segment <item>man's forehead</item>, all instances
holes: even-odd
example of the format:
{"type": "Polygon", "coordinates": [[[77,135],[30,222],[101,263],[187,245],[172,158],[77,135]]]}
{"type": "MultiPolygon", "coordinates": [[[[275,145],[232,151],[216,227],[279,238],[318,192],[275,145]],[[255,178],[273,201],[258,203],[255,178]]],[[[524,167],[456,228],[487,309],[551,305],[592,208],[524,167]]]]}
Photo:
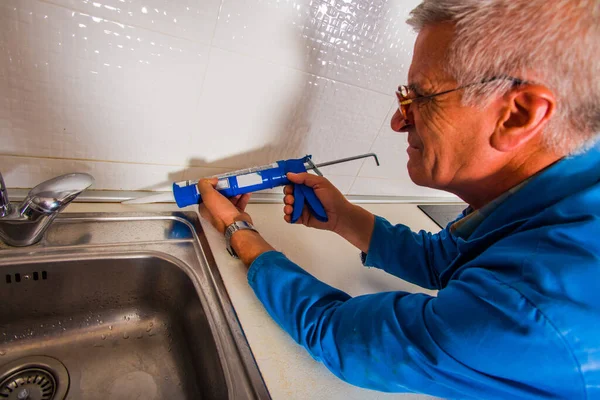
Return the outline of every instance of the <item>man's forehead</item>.
{"type": "Polygon", "coordinates": [[[444,64],[447,50],[450,44],[454,29],[451,24],[443,23],[445,24],[429,25],[425,26],[420,32],[416,39],[413,56],[409,73],[409,83],[418,84],[424,80],[436,81],[445,77],[444,64]]]}

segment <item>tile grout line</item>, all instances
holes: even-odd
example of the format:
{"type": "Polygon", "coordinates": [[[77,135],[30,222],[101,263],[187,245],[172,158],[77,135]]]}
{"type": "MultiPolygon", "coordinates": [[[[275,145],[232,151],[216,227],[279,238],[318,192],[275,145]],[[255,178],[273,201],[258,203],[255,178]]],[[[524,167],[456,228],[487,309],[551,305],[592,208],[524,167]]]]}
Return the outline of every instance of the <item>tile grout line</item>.
{"type": "MultiPolygon", "coordinates": [[[[387,119],[387,117],[394,107],[394,101],[386,113],[383,120],[380,125],[378,129],[378,132],[371,144],[369,148],[369,152],[372,152],[374,144],[375,144],[381,133],[381,129],[382,129],[387,119]]],[[[349,192],[351,191],[363,168],[367,160],[364,160],[359,169],[356,175],[351,187],[350,186],[349,192]]],[[[371,177],[366,177],[369,178],[371,177]]]]}
{"type": "Polygon", "coordinates": [[[129,161],[119,161],[111,160],[93,159],[79,158],[57,157],[49,156],[27,155],[5,154],[0,153],[0,157],[30,158],[35,159],[53,160],[62,161],[78,161],[102,163],[122,164],[131,165],[139,165],[154,166],[167,167],[190,168],[206,168],[227,169],[230,167],[206,166],[187,165],[177,164],[169,164],[149,163],[129,161]]]}
{"type": "MultiPolygon", "coordinates": [[[[217,14],[216,21],[211,36],[208,47],[208,51],[206,64],[201,81],[194,111],[198,117],[199,113],[199,109],[201,102],[204,88],[210,64],[211,58],[213,51],[213,42],[216,32],[218,23],[221,13],[223,5],[224,0],[221,0],[217,14]]],[[[193,131],[188,138],[188,148],[191,149],[193,141],[193,131]]],[[[182,172],[181,180],[184,180],[185,176],[185,172],[182,172]]]]}
{"type": "Polygon", "coordinates": [[[216,34],[218,24],[223,6],[225,0],[221,0],[220,2],[219,9],[217,13],[216,21],[210,40],[210,44],[211,48],[213,46],[213,42],[216,34]]]}

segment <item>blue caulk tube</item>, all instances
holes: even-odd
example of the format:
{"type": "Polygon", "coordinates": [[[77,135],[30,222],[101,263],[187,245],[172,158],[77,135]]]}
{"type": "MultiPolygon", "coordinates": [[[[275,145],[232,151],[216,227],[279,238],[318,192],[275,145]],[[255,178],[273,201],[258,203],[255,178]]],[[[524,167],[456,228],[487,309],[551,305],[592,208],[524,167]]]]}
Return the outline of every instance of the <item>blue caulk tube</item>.
{"type": "MultiPolygon", "coordinates": [[[[219,179],[215,189],[228,198],[238,195],[276,187],[285,185],[290,183],[286,176],[287,172],[306,172],[306,168],[304,165],[306,158],[299,159],[281,160],[271,164],[240,170],[216,176],[219,179]]],[[[183,207],[196,204],[200,204],[202,201],[197,185],[198,181],[189,181],[178,182],[173,184],[173,194],[176,202],[179,207],[183,207]]]]}

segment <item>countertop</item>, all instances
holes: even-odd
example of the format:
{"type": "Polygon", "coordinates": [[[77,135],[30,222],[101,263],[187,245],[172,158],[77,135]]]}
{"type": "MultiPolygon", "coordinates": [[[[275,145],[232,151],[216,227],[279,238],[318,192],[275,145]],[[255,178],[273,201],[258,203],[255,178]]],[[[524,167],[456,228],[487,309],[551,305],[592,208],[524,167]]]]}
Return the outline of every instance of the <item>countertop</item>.
{"type": "MultiPolygon", "coordinates": [[[[231,258],[225,249],[224,239],[207,221],[202,220],[209,243],[231,300],[260,370],[273,399],[349,400],[380,399],[401,399],[405,400],[432,399],[428,396],[411,394],[386,394],[355,387],[340,380],[312,358],[302,347],[298,345],[271,319],[255,296],[247,282],[245,266],[239,261],[231,258]]],[[[278,250],[283,252],[293,261],[321,280],[354,296],[374,292],[398,290],[435,294],[376,269],[363,267],[357,249],[335,234],[286,223],[283,219],[282,204],[250,204],[247,209],[261,234],[278,250]]],[[[440,228],[419,209],[416,204],[364,204],[364,208],[395,223],[402,223],[417,231],[423,229],[436,233],[440,228]]],[[[168,211],[179,209],[173,204],[129,205],[114,204],[74,203],[68,207],[67,212],[168,211]]]]}

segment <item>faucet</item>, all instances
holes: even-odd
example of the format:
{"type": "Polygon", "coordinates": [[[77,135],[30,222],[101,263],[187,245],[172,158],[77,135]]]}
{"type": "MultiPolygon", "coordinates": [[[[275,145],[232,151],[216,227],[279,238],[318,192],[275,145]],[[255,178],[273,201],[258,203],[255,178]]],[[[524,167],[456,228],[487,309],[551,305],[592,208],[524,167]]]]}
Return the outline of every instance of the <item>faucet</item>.
{"type": "Polygon", "coordinates": [[[94,179],[91,175],[84,173],[72,173],[56,177],[42,183],[33,188],[18,207],[11,205],[3,178],[0,172],[0,240],[11,246],[28,246],[38,242],[58,214],[82,192],[93,184],[94,179]]]}

